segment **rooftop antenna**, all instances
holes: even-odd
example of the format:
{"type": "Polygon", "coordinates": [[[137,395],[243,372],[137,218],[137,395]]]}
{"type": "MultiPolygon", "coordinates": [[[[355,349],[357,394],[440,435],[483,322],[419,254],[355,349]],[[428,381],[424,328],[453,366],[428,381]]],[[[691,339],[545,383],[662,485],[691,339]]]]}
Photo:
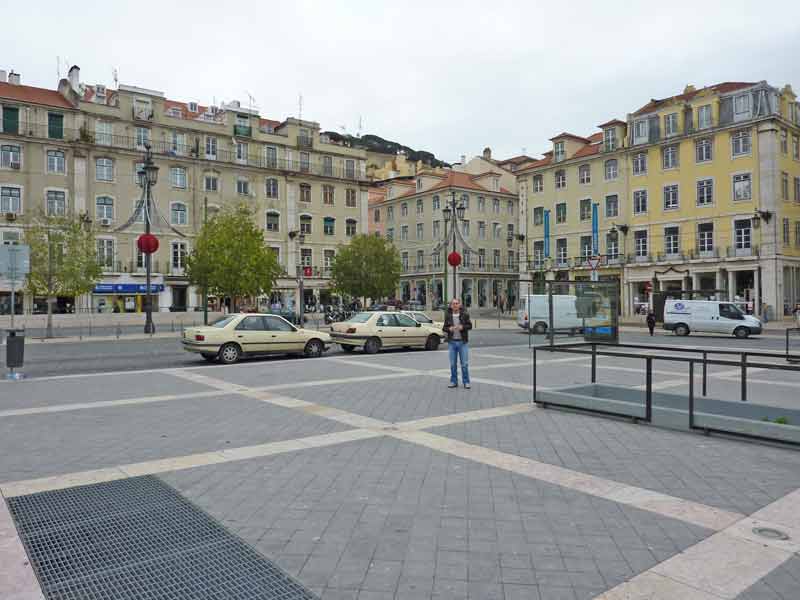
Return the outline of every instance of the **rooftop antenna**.
{"type": "Polygon", "coordinates": [[[119,79],[118,74],[118,70],[115,66],[112,69],[112,74],[114,82],[115,89],[118,89],[119,86],[118,81],[119,79]]]}
{"type": "Polygon", "coordinates": [[[298,103],[298,119],[302,121],[302,116],[303,98],[302,93],[299,94],[298,103]]]}
{"type": "Polygon", "coordinates": [[[59,80],[61,79],[60,62],[60,58],[57,54],[57,79],[59,80]]]}
{"type": "Polygon", "coordinates": [[[358,125],[356,137],[360,138],[363,126],[363,120],[361,115],[359,115],[358,125]]]}
{"type": "Polygon", "coordinates": [[[246,89],[245,92],[247,94],[249,101],[249,109],[250,113],[252,113],[254,105],[255,105],[257,109],[257,105],[253,96],[246,89]]]}

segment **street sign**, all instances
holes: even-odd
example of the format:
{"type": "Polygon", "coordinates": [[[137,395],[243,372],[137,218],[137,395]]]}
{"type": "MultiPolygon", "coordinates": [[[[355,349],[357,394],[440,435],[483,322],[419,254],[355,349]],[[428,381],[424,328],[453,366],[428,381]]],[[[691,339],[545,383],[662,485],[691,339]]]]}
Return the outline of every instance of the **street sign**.
{"type": "Polygon", "coordinates": [[[12,280],[17,280],[30,273],[30,246],[26,245],[4,245],[0,247],[0,273],[4,278],[12,280]]]}

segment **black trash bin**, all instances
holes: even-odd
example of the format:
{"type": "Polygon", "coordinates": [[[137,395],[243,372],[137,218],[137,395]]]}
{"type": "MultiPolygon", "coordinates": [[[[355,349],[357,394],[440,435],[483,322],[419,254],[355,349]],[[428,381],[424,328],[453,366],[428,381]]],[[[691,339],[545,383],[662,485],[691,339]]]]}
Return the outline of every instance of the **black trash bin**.
{"type": "Polygon", "coordinates": [[[6,341],[6,367],[13,369],[22,367],[24,360],[24,340],[25,338],[23,329],[8,329],[6,341]]]}

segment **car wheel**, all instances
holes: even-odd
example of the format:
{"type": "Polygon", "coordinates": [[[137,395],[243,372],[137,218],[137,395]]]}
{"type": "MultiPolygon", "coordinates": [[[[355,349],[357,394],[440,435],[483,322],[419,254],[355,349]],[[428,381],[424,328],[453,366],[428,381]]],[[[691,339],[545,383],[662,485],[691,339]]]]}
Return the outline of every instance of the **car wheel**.
{"type": "Polygon", "coordinates": [[[216,354],[206,353],[202,353],[201,356],[208,362],[216,362],[218,355],[216,354]]]}
{"type": "Polygon", "coordinates": [[[684,324],[679,324],[675,326],[674,331],[676,335],[681,336],[686,336],[688,335],[690,330],[688,326],[684,324]]]}
{"type": "Polygon", "coordinates": [[[438,349],[440,341],[438,335],[430,335],[427,339],[425,346],[425,350],[434,351],[438,349]]]}
{"type": "Polygon", "coordinates": [[[351,353],[352,352],[355,350],[355,347],[351,345],[341,345],[342,350],[347,353],[351,353]]]}
{"type": "Polygon", "coordinates": [[[234,364],[241,358],[241,349],[236,343],[226,343],[221,349],[219,353],[220,361],[225,364],[234,364]]]}
{"type": "Polygon", "coordinates": [[[545,323],[541,322],[537,322],[533,327],[533,333],[536,334],[543,334],[545,333],[547,329],[547,325],[545,323]]]}
{"type": "Polygon", "coordinates": [[[316,339],[312,339],[307,342],[304,349],[304,356],[308,358],[317,358],[323,355],[324,349],[324,345],[320,340],[316,339]]]}
{"type": "Polygon", "coordinates": [[[380,348],[381,344],[379,338],[370,338],[365,342],[364,347],[364,352],[368,354],[374,354],[378,352],[380,348]]]}
{"type": "Polygon", "coordinates": [[[750,336],[750,332],[749,328],[742,326],[735,328],[734,333],[735,338],[744,339],[750,336]]]}

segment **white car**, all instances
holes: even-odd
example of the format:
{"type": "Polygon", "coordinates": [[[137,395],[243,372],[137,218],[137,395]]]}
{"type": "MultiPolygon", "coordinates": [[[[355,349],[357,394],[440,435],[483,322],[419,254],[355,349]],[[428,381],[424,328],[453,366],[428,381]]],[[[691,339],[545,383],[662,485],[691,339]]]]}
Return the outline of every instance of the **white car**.
{"type": "Polygon", "coordinates": [[[279,315],[247,313],[229,315],[208,326],[187,328],[182,339],[183,348],[187,351],[201,354],[209,363],[218,360],[225,364],[235,363],[242,357],[248,355],[277,354],[301,354],[307,357],[319,357],[327,350],[331,342],[331,336],[325,332],[297,328],[279,315]]]}
{"type": "Polygon", "coordinates": [[[357,347],[362,347],[365,353],[373,354],[384,348],[402,347],[407,348],[416,347],[432,350],[437,350],[441,340],[441,330],[421,323],[404,313],[392,311],[372,311],[358,313],[345,321],[331,324],[331,339],[340,345],[344,351],[351,352],[357,347]]]}
{"type": "Polygon", "coordinates": [[[411,317],[415,320],[420,323],[437,329],[442,339],[446,338],[446,335],[443,330],[443,321],[434,321],[425,313],[421,311],[415,311],[407,310],[401,312],[411,317]]]}

